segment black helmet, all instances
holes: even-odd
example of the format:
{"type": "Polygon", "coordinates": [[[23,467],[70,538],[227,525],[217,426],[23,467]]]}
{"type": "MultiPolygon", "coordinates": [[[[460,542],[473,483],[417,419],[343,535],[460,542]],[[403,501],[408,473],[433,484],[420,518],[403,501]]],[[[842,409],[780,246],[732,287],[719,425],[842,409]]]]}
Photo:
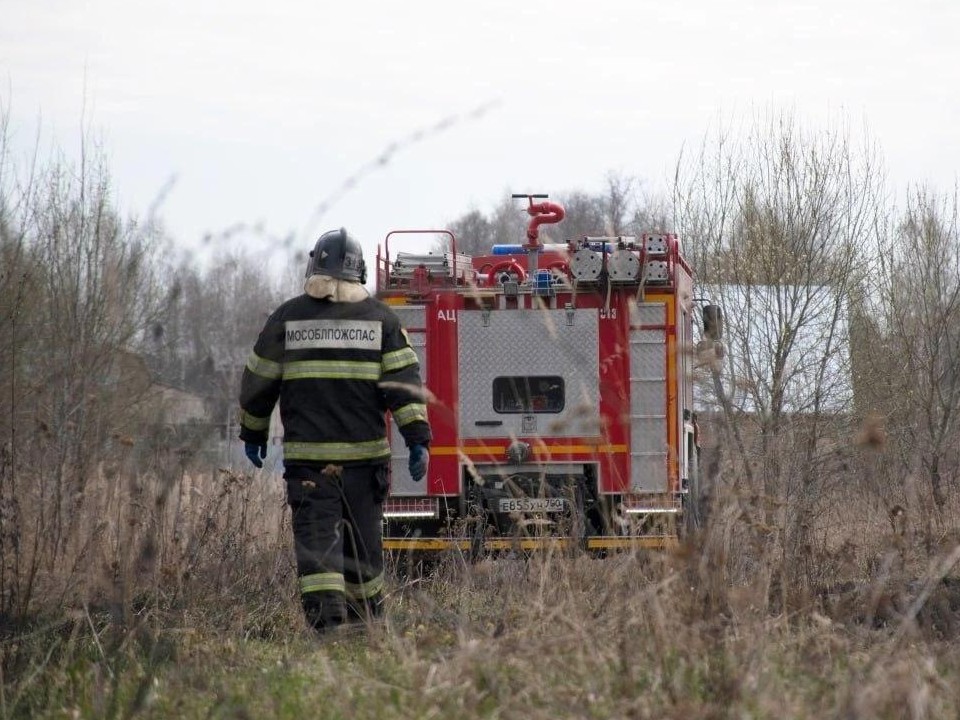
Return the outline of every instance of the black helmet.
{"type": "Polygon", "coordinates": [[[330,231],[321,235],[310,255],[306,272],[306,277],[318,274],[363,284],[366,280],[366,269],[361,247],[358,241],[347,233],[343,227],[338,230],[330,231]]]}

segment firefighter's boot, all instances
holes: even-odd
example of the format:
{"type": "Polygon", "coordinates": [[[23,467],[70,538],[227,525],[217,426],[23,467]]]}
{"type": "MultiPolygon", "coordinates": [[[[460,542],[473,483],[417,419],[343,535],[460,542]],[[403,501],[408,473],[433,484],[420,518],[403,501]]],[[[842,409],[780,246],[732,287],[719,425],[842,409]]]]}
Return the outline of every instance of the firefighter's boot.
{"type": "Polygon", "coordinates": [[[382,592],[371,597],[362,599],[347,599],[347,621],[351,623],[371,623],[382,619],[384,612],[384,597],[382,592]]]}
{"type": "Polygon", "coordinates": [[[303,610],[308,624],[319,634],[323,635],[334,631],[347,621],[347,612],[343,594],[335,591],[320,591],[303,594],[302,599],[303,610]]]}

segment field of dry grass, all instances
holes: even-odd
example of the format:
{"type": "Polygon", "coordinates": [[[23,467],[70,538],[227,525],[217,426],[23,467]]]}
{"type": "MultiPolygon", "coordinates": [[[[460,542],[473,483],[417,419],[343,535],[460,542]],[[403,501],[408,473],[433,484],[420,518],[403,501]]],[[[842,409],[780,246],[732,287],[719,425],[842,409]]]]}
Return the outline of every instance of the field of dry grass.
{"type": "MultiPolygon", "coordinates": [[[[960,584],[956,575],[956,528],[942,520],[933,542],[923,542],[919,517],[901,533],[882,517],[841,507],[805,554],[806,591],[786,593],[781,586],[784,562],[768,528],[751,521],[749,504],[732,491],[718,504],[705,531],[676,550],[597,558],[584,555],[505,556],[473,562],[447,555],[428,574],[394,574],[386,620],[365,634],[320,642],[303,628],[297,601],[286,514],[278,482],[229,473],[216,476],[143,476],[130,483],[119,470],[76,500],[76,535],[55,564],[38,563],[24,613],[5,616],[0,635],[0,718],[194,717],[198,718],[315,717],[586,717],[926,718],[957,717],[960,710],[960,584]]],[[[9,575],[5,591],[26,592],[25,577],[9,575]]],[[[20,568],[31,566],[29,555],[34,544],[23,543],[20,568]]]]}
{"type": "MultiPolygon", "coordinates": [[[[235,438],[232,420],[240,369],[278,289],[260,261],[232,253],[235,225],[221,235],[218,264],[206,271],[171,260],[162,223],[120,217],[104,158],[16,167],[7,151],[7,114],[0,108],[0,704],[0,718],[383,718],[960,718],[960,441],[960,354],[955,330],[960,316],[957,195],[915,188],[903,208],[892,207],[881,163],[840,128],[810,134],[786,116],[760,120],[740,143],[721,135],[677,164],[671,215],[661,223],[658,205],[620,202],[628,186],[611,180],[610,196],[579,196],[580,214],[592,222],[617,204],[611,228],[650,220],[679,229],[702,288],[725,285],[751,289],[752,309],[726,308],[727,344],[680,350],[723,413],[716,428],[699,418],[712,454],[702,470],[712,495],[708,522],[675,550],[597,557],[582,554],[440,559],[428,573],[394,572],[385,621],[362,635],[321,642],[304,629],[298,604],[289,518],[279,478],[211,469],[210,437],[235,438]],[[159,377],[215,405],[203,424],[163,416],[143,389],[159,377]],[[814,302],[828,286],[830,303],[814,302]]],[[[497,211],[483,222],[510,236],[497,211]]]]}

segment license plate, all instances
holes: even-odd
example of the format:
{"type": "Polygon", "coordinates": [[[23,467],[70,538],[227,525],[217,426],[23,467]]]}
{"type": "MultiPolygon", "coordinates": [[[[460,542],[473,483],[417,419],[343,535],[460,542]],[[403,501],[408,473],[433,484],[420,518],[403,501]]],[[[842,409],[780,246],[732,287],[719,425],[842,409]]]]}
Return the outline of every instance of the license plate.
{"type": "Polygon", "coordinates": [[[503,513],[536,512],[562,512],[565,508],[565,498],[551,497],[549,498],[501,498],[499,501],[499,511],[503,513]]]}

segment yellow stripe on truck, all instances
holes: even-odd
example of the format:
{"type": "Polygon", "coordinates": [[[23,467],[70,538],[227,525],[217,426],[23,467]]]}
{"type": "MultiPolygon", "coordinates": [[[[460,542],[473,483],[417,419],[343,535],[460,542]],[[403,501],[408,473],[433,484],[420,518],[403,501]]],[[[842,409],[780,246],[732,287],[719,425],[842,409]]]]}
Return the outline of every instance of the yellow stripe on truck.
{"type": "Polygon", "coordinates": [[[470,540],[457,540],[446,538],[383,538],[383,547],[387,550],[403,550],[407,551],[424,550],[447,550],[456,549],[466,551],[470,549],[470,540]]]}
{"type": "Polygon", "coordinates": [[[678,537],[673,535],[657,536],[623,537],[592,537],[587,539],[587,549],[664,549],[676,547],[679,542],[678,537]]]}

